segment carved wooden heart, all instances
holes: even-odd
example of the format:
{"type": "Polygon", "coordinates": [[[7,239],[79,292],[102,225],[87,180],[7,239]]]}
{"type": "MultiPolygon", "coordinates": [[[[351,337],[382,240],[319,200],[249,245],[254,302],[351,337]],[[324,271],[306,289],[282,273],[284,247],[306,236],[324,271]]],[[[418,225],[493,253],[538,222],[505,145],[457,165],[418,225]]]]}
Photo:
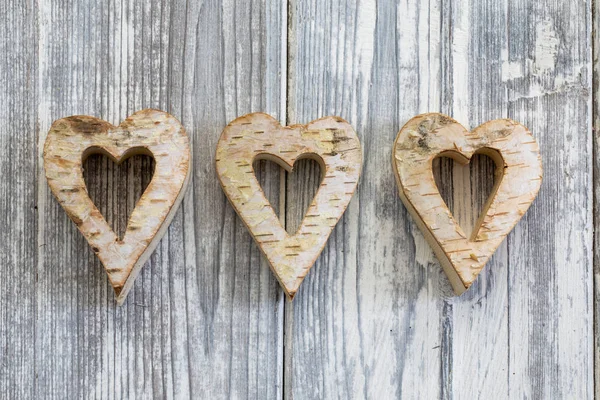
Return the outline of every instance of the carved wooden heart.
{"type": "Polygon", "coordinates": [[[185,192],[190,172],[190,153],[188,136],[177,119],[162,111],[147,109],[131,115],[117,127],[96,118],[88,116],[72,116],[55,121],[48,134],[44,149],[44,165],[48,182],[52,191],[69,216],[73,220],[105,267],[119,304],[123,303],[140,269],[147,260],[165,232],[185,192]],[[82,173],[82,165],[87,156],[94,153],[102,153],[118,163],[135,154],[144,154],[152,156],[156,162],[153,178],[132,212],[123,239],[119,239],[89,197],[82,173]]]}
{"type": "Polygon", "coordinates": [[[347,122],[337,117],[327,117],[312,122],[305,126],[299,125],[282,127],[277,120],[266,114],[254,113],[235,119],[225,128],[217,145],[216,160],[217,172],[223,188],[234,208],[246,225],[270,264],[272,270],[290,299],[294,297],[302,281],[323,249],[330,234],[345,210],[356,188],[361,171],[362,157],[361,148],[357,135],[347,122]],[[260,159],[275,161],[287,170],[291,172],[295,161],[304,158],[315,159],[321,166],[323,178],[319,188],[297,232],[292,236],[283,228],[254,174],[253,161],[260,159]]]}
{"type": "Polygon", "coordinates": [[[542,165],[537,142],[526,128],[514,121],[506,119],[490,121],[469,132],[461,125],[443,114],[432,113],[414,117],[399,132],[394,146],[393,157],[394,169],[402,200],[433,249],[457,294],[461,294],[469,288],[488,260],[506,236],[525,213],[538,193],[542,178],[542,165]],[[495,185],[471,236],[467,237],[452,215],[441,196],[435,183],[432,168],[434,158],[438,156],[450,157],[465,165],[475,153],[485,154],[495,161],[497,177],[495,185]]]}

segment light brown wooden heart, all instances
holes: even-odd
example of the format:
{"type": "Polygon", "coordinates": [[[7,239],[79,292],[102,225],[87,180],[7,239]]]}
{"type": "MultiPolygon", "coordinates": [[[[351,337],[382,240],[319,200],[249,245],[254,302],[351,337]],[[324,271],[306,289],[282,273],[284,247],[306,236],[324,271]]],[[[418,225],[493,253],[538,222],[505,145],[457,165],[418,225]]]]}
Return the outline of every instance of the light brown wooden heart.
{"type": "Polygon", "coordinates": [[[183,197],[190,175],[190,158],[189,139],[183,127],[176,118],[162,111],[147,109],[134,113],[118,126],[114,126],[107,122],[90,116],[72,116],[55,121],[49,132],[45,143],[43,155],[47,181],[54,195],[84,236],[105,267],[119,304],[123,303],[138,273],[164,234],[183,197]],[[131,214],[123,239],[119,239],[89,197],[82,173],[82,166],[85,159],[92,153],[102,153],[118,163],[135,154],[147,154],[155,159],[155,170],[151,181],[131,214]]]}
{"type": "Polygon", "coordinates": [[[232,205],[247,227],[270,264],[272,270],[290,299],[294,297],[302,281],[323,249],[331,232],[343,214],[357,186],[362,164],[362,154],[359,140],[355,132],[347,122],[338,117],[328,117],[313,121],[307,125],[282,126],[272,117],[263,113],[254,113],[235,119],[225,128],[217,145],[216,158],[216,169],[223,188],[232,205]],[[322,166],[323,178],[316,195],[310,205],[300,227],[294,235],[289,235],[282,225],[262,190],[253,170],[253,162],[261,158],[276,162],[288,171],[292,171],[294,163],[301,158],[313,158],[322,166]]]}
{"type": "Polygon", "coordinates": [[[515,121],[504,119],[490,121],[481,125],[470,132],[450,117],[435,112],[414,117],[398,132],[393,151],[393,164],[401,198],[434,251],[450,281],[456,294],[462,294],[473,282],[491,256],[529,207],[539,191],[542,179],[542,165],[537,142],[527,129],[515,121]],[[493,159],[496,164],[496,182],[470,237],[466,236],[463,230],[455,220],[441,196],[435,183],[432,169],[434,157],[443,156],[450,157],[465,165],[475,153],[484,154],[493,159]]]}

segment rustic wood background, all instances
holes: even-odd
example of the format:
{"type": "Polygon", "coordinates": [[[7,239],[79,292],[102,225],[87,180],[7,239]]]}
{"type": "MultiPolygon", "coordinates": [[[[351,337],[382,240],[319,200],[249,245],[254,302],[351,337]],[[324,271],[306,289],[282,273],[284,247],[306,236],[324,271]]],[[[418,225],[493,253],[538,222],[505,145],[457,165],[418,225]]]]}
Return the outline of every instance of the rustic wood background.
{"type": "MultiPolygon", "coordinates": [[[[600,255],[594,255],[594,244],[600,245],[600,217],[600,162],[593,129],[598,123],[598,92],[599,2],[548,0],[348,0],[334,1],[202,0],[5,0],[0,2],[0,165],[0,398],[120,398],[387,399],[503,399],[507,398],[586,399],[600,393],[598,310],[600,303],[600,255]],[[182,120],[193,142],[193,182],[178,213],[123,306],[118,308],[102,266],[49,191],[39,156],[52,120],[75,114],[89,114],[117,123],[136,110],[148,107],[166,110],[182,120]],[[399,199],[391,165],[391,148],[399,128],[412,116],[427,111],[443,111],[471,128],[492,118],[512,117],[530,128],[542,148],[545,178],[537,199],[465,296],[453,298],[447,278],[399,199]],[[215,176],[214,151],[219,134],[229,120],[252,111],[266,111],[286,123],[305,123],[324,115],[341,115],[355,127],[363,144],[365,164],[358,191],[293,303],[287,301],[252,239],[228,203],[215,176]]],[[[89,192],[115,229],[123,230],[129,213],[151,176],[152,161],[137,157],[117,168],[101,156],[85,163],[89,192]]],[[[462,168],[442,159],[436,169],[442,191],[462,224],[471,226],[491,184],[493,164],[483,157],[462,168]]],[[[264,161],[256,167],[264,188],[289,229],[297,226],[318,184],[318,165],[305,161],[289,176],[264,161]]]]}

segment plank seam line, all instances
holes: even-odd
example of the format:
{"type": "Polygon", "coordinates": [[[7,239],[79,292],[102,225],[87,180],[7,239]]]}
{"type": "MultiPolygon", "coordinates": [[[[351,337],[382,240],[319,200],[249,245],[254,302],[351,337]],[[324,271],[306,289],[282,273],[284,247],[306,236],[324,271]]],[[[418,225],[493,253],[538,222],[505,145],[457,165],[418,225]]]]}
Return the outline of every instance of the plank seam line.
{"type": "MultiPolygon", "coordinates": [[[[280,117],[283,126],[287,126],[290,122],[290,92],[292,75],[288,73],[292,68],[290,56],[292,52],[290,37],[294,36],[293,27],[293,19],[292,10],[294,6],[293,0],[286,0],[282,6],[282,13],[281,30],[282,34],[281,53],[281,60],[280,64],[282,77],[281,78],[281,105],[280,117]]],[[[291,388],[289,388],[290,380],[287,376],[287,363],[291,361],[287,354],[290,349],[285,345],[289,342],[286,336],[288,332],[287,326],[289,321],[287,317],[288,304],[286,296],[283,296],[281,311],[282,330],[281,333],[282,337],[281,346],[282,362],[280,367],[281,379],[281,390],[280,395],[282,400],[291,397],[291,388]]],[[[281,166],[280,171],[280,221],[284,229],[287,229],[287,222],[288,200],[287,196],[288,180],[288,172],[281,166]]]]}
{"type": "Polygon", "coordinates": [[[598,66],[596,65],[598,53],[597,42],[597,29],[595,24],[598,22],[597,7],[597,0],[591,0],[591,11],[592,73],[592,110],[590,114],[592,132],[592,159],[591,163],[592,195],[592,211],[593,215],[592,226],[592,294],[592,311],[593,315],[592,340],[592,349],[594,349],[592,364],[593,364],[592,383],[593,397],[597,400],[599,391],[597,375],[598,363],[598,350],[595,346],[599,332],[598,325],[599,321],[598,314],[598,306],[596,296],[598,285],[595,278],[596,272],[598,267],[597,262],[597,233],[595,229],[599,222],[598,217],[597,196],[595,187],[597,178],[596,163],[598,140],[596,136],[596,121],[598,117],[598,101],[597,97],[598,83],[598,66]]]}

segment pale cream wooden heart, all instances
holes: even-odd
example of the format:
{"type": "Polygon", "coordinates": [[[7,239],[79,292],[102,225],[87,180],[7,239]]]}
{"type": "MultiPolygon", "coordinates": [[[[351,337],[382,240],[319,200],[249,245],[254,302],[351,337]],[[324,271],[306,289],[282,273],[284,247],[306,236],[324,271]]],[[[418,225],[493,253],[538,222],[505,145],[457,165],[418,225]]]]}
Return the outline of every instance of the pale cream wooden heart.
{"type": "Polygon", "coordinates": [[[216,158],[216,169],[223,188],[232,205],[247,227],[270,264],[272,270],[290,299],[294,297],[302,281],[323,249],[330,234],[345,210],[357,186],[361,170],[362,158],[360,143],[355,132],[347,122],[338,117],[328,117],[313,121],[306,126],[300,125],[282,127],[273,117],[263,113],[254,113],[235,119],[225,128],[217,145],[216,158]],[[292,171],[295,162],[303,158],[315,159],[321,165],[322,181],[297,232],[292,236],[283,228],[254,174],[253,161],[260,159],[275,161],[288,171],[292,171]]]}
{"type": "Polygon", "coordinates": [[[183,127],[176,118],[162,111],[147,109],[133,114],[118,126],[114,126],[107,122],[90,116],[73,116],[54,121],[45,142],[43,158],[47,181],[54,195],[84,236],[103,264],[116,295],[118,304],[123,303],[139,271],[161,239],[181,201],[190,177],[190,158],[189,139],[183,127]],[[123,240],[119,239],[89,197],[82,173],[82,166],[85,159],[92,153],[102,153],[118,163],[135,154],[147,154],[155,159],[155,170],[151,181],[130,216],[123,240]]]}
{"type": "Polygon", "coordinates": [[[393,164],[401,198],[434,251],[457,294],[463,293],[473,282],[491,256],[529,207],[539,191],[542,179],[542,165],[538,145],[535,139],[525,127],[515,121],[504,119],[489,121],[469,132],[461,125],[448,116],[436,113],[418,115],[410,120],[399,132],[393,149],[393,164]],[[471,236],[467,237],[452,215],[441,196],[435,183],[432,169],[434,157],[448,156],[463,164],[467,164],[474,153],[485,154],[496,162],[496,182],[471,236]]]}

